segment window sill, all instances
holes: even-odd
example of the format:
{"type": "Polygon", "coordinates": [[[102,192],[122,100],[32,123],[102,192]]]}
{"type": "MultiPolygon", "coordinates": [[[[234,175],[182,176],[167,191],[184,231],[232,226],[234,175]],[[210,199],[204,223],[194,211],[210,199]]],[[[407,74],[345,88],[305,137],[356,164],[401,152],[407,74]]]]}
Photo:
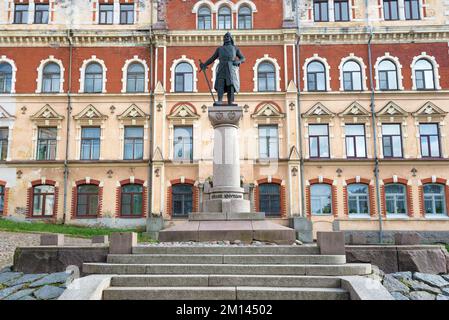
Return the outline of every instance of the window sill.
{"type": "Polygon", "coordinates": [[[136,216],[122,215],[118,215],[120,216],[117,216],[117,218],[126,219],[141,219],[146,217],[142,215],[136,216]]]}
{"type": "Polygon", "coordinates": [[[387,214],[386,218],[387,220],[390,219],[394,219],[407,220],[411,218],[406,214],[387,214]]]}
{"type": "Polygon", "coordinates": [[[449,220],[449,216],[441,214],[442,215],[436,214],[429,214],[425,216],[425,219],[428,220],[449,220]]]}
{"type": "Polygon", "coordinates": [[[328,214],[318,214],[312,213],[312,217],[332,217],[333,215],[332,213],[328,214]]]}
{"type": "Polygon", "coordinates": [[[371,220],[372,217],[368,214],[348,214],[349,219],[352,220],[358,219],[358,220],[362,219],[363,220],[371,220]]]}

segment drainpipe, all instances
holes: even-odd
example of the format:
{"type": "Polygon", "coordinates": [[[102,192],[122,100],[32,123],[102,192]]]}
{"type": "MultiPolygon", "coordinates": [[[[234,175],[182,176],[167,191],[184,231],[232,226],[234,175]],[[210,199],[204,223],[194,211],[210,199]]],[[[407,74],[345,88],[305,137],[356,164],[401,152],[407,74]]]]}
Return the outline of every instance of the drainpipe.
{"type": "Polygon", "coordinates": [[[67,214],[67,204],[68,184],[68,180],[69,172],[68,163],[70,140],[70,119],[72,107],[71,95],[72,85],[72,70],[73,48],[73,43],[72,39],[73,33],[72,29],[67,30],[67,40],[69,44],[69,56],[68,79],[67,101],[66,124],[66,146],[64,162],[64,170],[63,205],[63,224],[67,223],[66,222],[67,214]]]}
{"type": "Polygon", "coordinates": [[[154,112],[153,114],[154,106],[154,51],[153,28],[153,13],[151,13],[151,18],[149,32],[149,38],[150,42],[149,46],[150,54],[150,86],[149,90],[150,94],[149,119],[149,149],[148,172],[147,200],[148,219],[152,217],[152,193],[153,169],[152,171],[154,141],[153,140],[153,120],[154,112]]]}
{"type": "Polygon", "coordinates": [[[301,106],[301,71],[300,46],[300,42],[301,28],[300,26],[299,1],[297,1],[296,14],[297,32],[296,49],[297,81],[296,85],[297,89],[297,105],[298,115],[297,119],[298,127],[298,135],[299,143],[298,143],[300,159],[300,176],[301,186],[300,190],[301,200],[301,217],[305,217],[305,192],[304,185],[305,187],[304,170],[303,143],[302,127],[301,106]]]}
{"type": "Polygon", "coordinates": [[[379,180],[379,160],[378,156],[377,133],[376,121],[375,104],[375,91],[373,75],[372,53],[372,49],[371,45],[373,36],[373,27],[369,26],[368,54],[369,66],[370,85],[371,89],[370,100],[370,106],[372,122],[373,132],[374,159],[374,174],[375,180],[376,198],[376,202],[378,210],[379,224],[379,243],[382,244],[383,242],[383,221],[381,209],[380,185],[379,180]]]}

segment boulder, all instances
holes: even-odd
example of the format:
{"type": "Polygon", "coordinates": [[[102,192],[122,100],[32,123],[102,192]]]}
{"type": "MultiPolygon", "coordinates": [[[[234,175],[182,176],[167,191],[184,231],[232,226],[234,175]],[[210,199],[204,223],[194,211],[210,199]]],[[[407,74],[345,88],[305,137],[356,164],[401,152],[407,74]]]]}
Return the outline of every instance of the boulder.
{"type": "Polygon", "coordinates": [[[0,274],[6,272],[10,272],[12,271],[12,267],[11,266],[7,266],[0,269],[0,274]]]}
{"type": "Polygon", "coordinates": [[[440,289],[442,290],[442,294],[445,295],[449,296],[449,288],[442,288],[444,289],[440,289]]]}
{"type": "Polygon", "coordinates": [[[441,290],[437,288],[432,287],[424,283],[414,280],[403,280],[402,283],[403,283],[409,287],[412,291],[425,291],[434,294],[440,294],[441,292],[441,290]]]}
{"type": "Polygon", "coordinates": [[[442,275],[443,278],[447,281],[449,281],[449,275],[442,275]]]}
{"type": "Polygon", "coordinates": [[[396,300],[411,300],[408,297],[399,292],[391,292],[391,294],[394,298],[396,300]]]}
{"type": "Polygon", "coordinates": [[[23,297],[17,300],[37,300],[37,299],[30,295],[23,297]]]}
{"type": "Polygon", "coordinates": [[[444,253],[446,258],[446,272],[444,273],[449,273],[449,252],[445,251],[444,253]]]}
{"type": "Polygon", "coordinates": [[[57,287],[49,285],[47,285],[34,292],[34,296],[40,300],[48,300],[58,298],[64,291],[64,289],[62,288],[57,287]]]}
{"type": "Polygon", "coordinates": [[[60,273],[56,273],[48,275],[30,284],[30,288],[34,288],[53,284],[62,284],[66,283],[66,281],[73,277],[73,273],[63,272],[58,272],[60,273]]]}
{"type": "Polygon", "coordinates": [[[0,290],[0,300],[1,300],[20,290],[24,287],[23,283],[22,285],[18,285],[16,286],[10,287],[0,290]]]}
{"type": "Polygon", "coordinates": [[[411,292],[410,295],[409,294],[411,300],[434,300],[436,299],[436,295],[429,293],[425,291],[413,291],[415,292],[411,292]]]}
{"type": "Polygon", "coordinates": [[[10,281],[18,278],[22,276],[23,274],[24,273],[16,272],[5,272],[0,274],[0,285],[4,285],[6,283],[10,281]]]}
{"type": "Polygon", "coordinates": [[[399,272],[391,274],[391,276],[392,276],[400,281],[404,280],[408,280],[412,279],[412,272],[405,271],[403,272],[399,272]]]}
{"type": "Polygon", "coordinates": [[[440,274],[446,272],[446,259],[444,254],[441,249],[428,249],[424,250],[398,250],[398,263],[399,271],[408,271],[425,273],[434,274],[440,274]]]}
{"type": "Polygon", "coordinates": [[[21,277],[17,278],[15,278],[5,283],[5,285],[9,286],[13,286],[26,283],[31,283],[40,279],[48,275],[46,274],[26,274],[21,277]]]}
{"type": "Polygon", "coordinates": [[[4,299],[5,300],[19,300],[25,297],[30,295],[31,294],[36,290],[34,289],[25,289],[18,291],[4,299]]]}
{"type": "Polygon", "coordinates": [[[443,295],[438,295],[436,298],[436,300],[449,301],[449,296],[443,295]]]}
{"type": "Polygon", "coordinates": [[[390,275],[386,275],[384,278],[383,283],[383,285],[390,293],[393,292],[407,293],[410,291],[409,287],[404,284],[390,275]]]}
{"type": "Polygon", "coordinates": [[[366,248],[348,247],[346,249],[346,258],[348,263],[370,263],[377,266],[381,269],[387,274],[394,273],[399,271],[398,266],[397,252],[395,248],[384,248],[380,249],[372,248],[364,249],[366,248]]]}
{"type": "Polygon", "coordinates": [[[443,288],[449,286],[449,282],[439,275],[427,274],[417,272],[413,274],[413,279],[423,282],[434,287],[441,288],[443,288]]]}

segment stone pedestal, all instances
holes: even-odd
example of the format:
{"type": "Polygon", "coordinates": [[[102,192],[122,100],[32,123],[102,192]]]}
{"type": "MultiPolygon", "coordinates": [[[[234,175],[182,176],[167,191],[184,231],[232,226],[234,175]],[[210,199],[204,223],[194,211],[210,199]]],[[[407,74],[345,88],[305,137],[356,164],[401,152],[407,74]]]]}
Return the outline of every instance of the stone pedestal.
{"type": "Polygon", "coordinates": [[[265,221],[265,214],[252,212],[250,200],[244,198],[245,190],[241,187],[240,158],[239,150],[240,146],[238,134],[240,121],[243,116],[243,109],[238,106],[215,106],[208,109],[208,117],[214,129],[213,186],[206,191],[203,201],[203,212],[197,213],[190,213],[188,222],[162,230],[159,234],[159,241],[163,242],[180,241],[230,241],[239,240],[247,244],[253,241],[264,241],[282,244],[292,244],[295,240],[295,231],[291,229],[269,221],[265,221]]]}

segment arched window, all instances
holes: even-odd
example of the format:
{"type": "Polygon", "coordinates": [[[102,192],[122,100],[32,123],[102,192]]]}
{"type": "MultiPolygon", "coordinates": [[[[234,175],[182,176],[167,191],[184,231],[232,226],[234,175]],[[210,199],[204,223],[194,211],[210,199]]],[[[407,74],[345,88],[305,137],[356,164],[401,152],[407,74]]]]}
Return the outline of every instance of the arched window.
{"type": "Polygon", "coordinates": [[[279,216],[281,212],[280,188],[280,184],[267,183],[259,185],[259,207],[260,211],[265,213],[268,216],[279,216]]]}
{"type": "Polygon", "coordinates": [[[446,204],[445,189],[445,185],[435,184],[427,184],[423,186],[424,196],[424,201],[425,213],[429,215],[442,215],[447,214],[446,204]]]}
{"type": "Polygon", "coordinates": [[[379,63],[378,68],[379,86],[380,90],[398,90],[399,87],[398,82],[397,66],[390,60],[386,59],[379,63]]]}
{"type": "Polygon", "coordinates": [[[84,84],[85,86],[84,91],[87,93],[101,93],[103,90],[103,69],[102,67],[99,63],[93,62],[89,64],[88,65],[85,70],[85,80],[84,84]]]}
{"type": "Polygon", "coordinates": [[[0,214],[3,214],[4,210],[5,191],[5,187],[2,185],[0,185],[0,214]]]}
{"type": "Polygon", "coordinates": [[[212,27],[211,11],[209,7],[207,6],[202,6],[198,11],[198,29],[203,30],[210,30],[212,27]]]}
{"type": "Polygon", "coordinates": [[[355,214],[364,215],[369,214],[369,196],[368,185],[364,184],[352,184],[347,187],[348,199],[348,210],[349,214],[355,214]]]}
{"type": "Polygon", "coordinates": [[[143,216],[143,186],[138,184],[128,184],[121,187],[121,216],[143,216]]]}
{"type": "Polygon", "coordinates": [[[127,92],[144,92],[145,88],[145,69],[143,65],[140,63],[137,62],[133,63],[128,66],[127,75],[127,92]]]}
{"type": "Polygon", "coordinates": [[[264,92],[269,91],[276,91],[276,77],[275,68],[273,64],[269,62],[262,62],[258,67],[258,91],[264,92]]]}
{"type": "Polygon", "coordinates": [[[226,6],[222,6],[218,11],[218,29],[231,29],[232,27],[232,17],[231,10],[230,8],[226,6]]]}
{"type": "Polygon", "coordinates": [[[11,93],[12,81],[12,67],[9,63],[3,62],[5,63],[0,63],[0,93],[11,93]]]}
{"type": "Polygon", "coordinates": [[[55,207],[55,187],[50,185],[41,185],[33,187],[33,191],[32,216],[35,217],[46,217],[53,216],[55,207]]]}
{"type": "Polygon", "coordinates": [[[406,186],[401,184],[390,184],[385,186],[385,205],[387,214],[400,214],[402,215],[407,213],[406,186]]]}
{"type": "Polygon", "coordinates": [[[313,184],[310,188],[311,213],[317,215],[326,215],[332,213],[332,189],[330,185],[326,184],[313,184]]]}
{"type": "Polygon", "coordinates": [[[181,62],[176,66],[175,71],[175,92],[193,92],[193,69],[191,65],[189,63],[185,62],[181,62]]]}
{"type": "Polygon", "coordinates": [[[308,87],[308,91],[326,91],[326,78],[325,67],[322,63],[317,61],[312,61],[307,67],[307,75],[308,87]]]}
{"type": "Polygon", "coordinates": [[[343,78],[344,90],[347,91],[361,91],[362,89],[362,75],[361,66],[356,62],[352,60],[346,62],[343,66],[343,78]]]}
{"type": "Polygon", "coordinates": [[[238,28],[241,29],[252,29],[252,13],[251,8],[250,8],[247,6],[242,6],[239,8],[238,15],[238,28]]]}
{"type": "Polygon", "coordinates": [[[53,62],[49,62],[51,63],[46,64],[44,68],[43,67],[42,82],[42,92],[47,93],[56,93],[60,92],[61,71],[59,65],[53,62]]]}
{"type": "Polygon", "coordinates": [[[435,90],[435,82],[434,69],[432,64],[426,59],[421,59],[416,62],[414,67],[415,75],[416,86],[417,90],[435,90]]]}
{"type": "Polygon", "coordinates": [[[186,184],[177,184],[172,186],[172,199],[173,217],[181,217],[186,216],[192,211],[193,207],[193,192],[192,185],[186,184]]]}
{"type": "Polygon", "coordinates": [[[79,185],[77,188],[77,200],[76,215],[79,217],[97,217],[98,212],[99,200],[99,186],[90,184],[86,184],[84,185],[79,185]]]}

